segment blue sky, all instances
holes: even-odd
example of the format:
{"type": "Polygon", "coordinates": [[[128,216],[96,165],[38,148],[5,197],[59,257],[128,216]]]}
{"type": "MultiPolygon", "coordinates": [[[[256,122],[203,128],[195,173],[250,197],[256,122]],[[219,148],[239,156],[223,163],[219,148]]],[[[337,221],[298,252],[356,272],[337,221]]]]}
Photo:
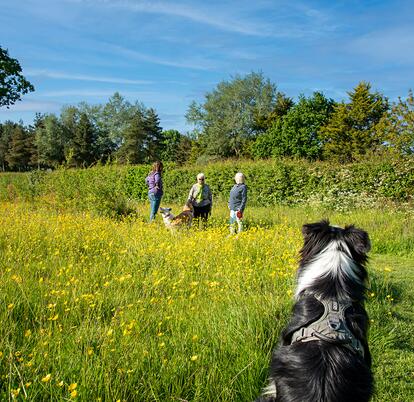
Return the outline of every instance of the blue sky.
{"type": "Polygon", "coordinates": [[[347,98],[347,93],[362,80],[370,82],[374,90],[379,90],[392,100],[407,96],[409,89],[414,87],[414,1],[304,1],[253,0],[221,1],[59,0],[0,0],[0,46],[8,49],[11,56],[19,60],[25,76],[34,84],[36,91],[23,97],[14,107],[0,109],[0,122],[23,119],[26,124],[32,123],[35,112],[59,114],[63,105],[75,105],[82,101],[92,104],[105,103],[116,90],[131,102],[138,101],[157,110],[163,129],[177,129],[184,132],[192,128],[186,124],[185,114],[191,101],[202,101],[206,92],[210,91],[221,81],[236,75],[260,71],[295,101],[300,94],[310,95],[317,90],[338,101],[347,98]]]}

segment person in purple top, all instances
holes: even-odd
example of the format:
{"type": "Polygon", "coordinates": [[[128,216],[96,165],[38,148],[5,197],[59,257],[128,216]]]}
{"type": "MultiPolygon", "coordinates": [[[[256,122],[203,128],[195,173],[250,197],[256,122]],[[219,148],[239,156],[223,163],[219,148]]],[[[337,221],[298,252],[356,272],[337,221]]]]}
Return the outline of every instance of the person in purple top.
{"type": "Polygon", "coordinates": [[[150,221],[154,220],[158,211],[163,193],[163,186],[162,179],[163,165],[161,161],[157,161],[153,163],[151,172],[146,178],[146,183],[149,189],[148,194],[151,209],[150,214],[150,221]]]}

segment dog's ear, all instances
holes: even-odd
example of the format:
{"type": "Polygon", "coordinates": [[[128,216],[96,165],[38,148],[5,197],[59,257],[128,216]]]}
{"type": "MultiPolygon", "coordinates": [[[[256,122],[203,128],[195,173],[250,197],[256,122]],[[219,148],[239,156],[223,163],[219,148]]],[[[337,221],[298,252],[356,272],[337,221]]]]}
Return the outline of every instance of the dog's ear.
{"type": "Polygon", "coordinates": [[[312,237],[313,235],[329,230],[329,221],[328,219],[324,219],[319,222],[308,224],[303,225],[302,230],[302,234],[305,241],[312,237]]]}
{"type": "Polygon", "coordinates": [[[357,228],[353,225],[345,226],[344,232],[344,236],[347,241],[351,244],[358,253],[362,254],[366,254],[370,251],[371,247],[371,243],[367,232],[361,229],[357,228]]]}

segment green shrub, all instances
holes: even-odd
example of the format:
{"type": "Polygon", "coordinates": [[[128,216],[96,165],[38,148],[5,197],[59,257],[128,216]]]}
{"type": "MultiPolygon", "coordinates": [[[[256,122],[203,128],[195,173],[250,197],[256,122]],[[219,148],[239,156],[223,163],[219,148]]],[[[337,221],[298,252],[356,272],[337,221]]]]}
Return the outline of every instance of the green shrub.
{"type": "MultiPolygon", "coordinates": [[[[211,187],[215,202],[227,202],[235,173],[241,171],[245,174],[250,205],[310,205],[339,211],[361,208],[407,203],[411,203],[414,195],[414,158],[395,161],[376,161],[372,160],[347,165],[297,160],[228,161],[212,163],[201,167],[197,165],[178,167],[173,164],[166,164],[164,171],[164,203],[184,203],[198,173],[202,171],[206,176],[206,181],[211,187]]],[[[145,179],[151,168],[147,165],[125,166],[110,165],[84,169],[59,169],[53,172],[8,173],[0,175],[0,196],[3,201],[16,199],[31,200],[40,196],[53,195],[60,205],[96,211],[105,215],[123,215],[131,212],[131,202],[147,200],[147,188],[145,179]]]]}

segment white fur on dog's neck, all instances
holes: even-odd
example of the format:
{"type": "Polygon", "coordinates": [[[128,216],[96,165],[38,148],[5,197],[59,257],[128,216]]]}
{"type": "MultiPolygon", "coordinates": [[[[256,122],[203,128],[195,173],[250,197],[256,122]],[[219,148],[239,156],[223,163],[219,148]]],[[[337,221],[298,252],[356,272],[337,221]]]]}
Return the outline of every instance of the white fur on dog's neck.
{"type": "Polygon", "coordinates": [[[337,241],[333,241],[313,259],[310,263],[303,267],[303,271],[299,277],[295,295],[296,299],[305,290],[313,285],[316,280],[330,275],[335,278],[341,279],[346,277],[360,283],[362,283],[356,272],[357,267],[350,256],[349,249],[345,242],[338,240],[337,241]]]}
{"type": "Polygon", "coordinates": [[[170,225],[172,220],[173,220],[175,216],[169,212],[167,213],[162,213],[162,217],[165,224],[168,226],[170,225]]]}

